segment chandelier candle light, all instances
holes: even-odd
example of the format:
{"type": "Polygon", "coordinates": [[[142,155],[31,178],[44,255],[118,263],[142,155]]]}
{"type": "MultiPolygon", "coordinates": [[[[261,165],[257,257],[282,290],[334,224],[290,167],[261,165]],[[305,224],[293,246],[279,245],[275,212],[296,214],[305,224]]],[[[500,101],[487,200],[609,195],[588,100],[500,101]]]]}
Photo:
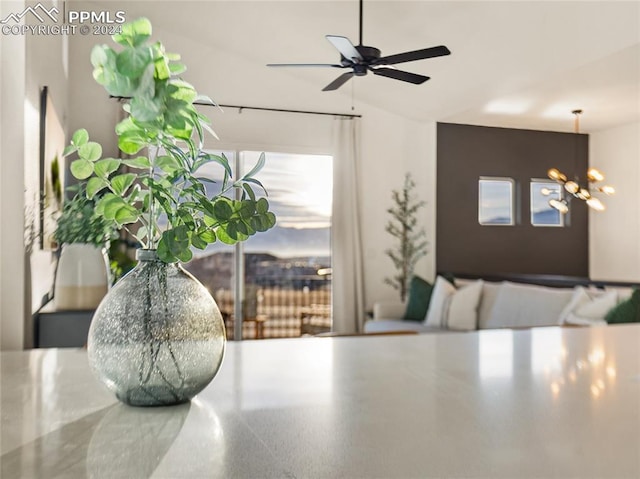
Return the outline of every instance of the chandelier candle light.
{"type": "MultiPolygon", "coordinates": [[[[584,186],[580,185],[577,175],[573,180],[568,180],[567,176],[555,168],[550,168],[547,173],[549,178],[561,184],[570,195],[568,198],[574,197],[579,199],[585,201],[588,206],[597,211],[603,211],[605,208],[604,204],[597,198],[593,196],[592,192],[599,192],[607,195],[611,195],[615,193],[614,187],[608,185],[596,186],[594,184],[604,181],[604,176],[600,171],[595,168],[589,168],[587,172],[587,179],[588,183],[584,186]]],[[[565,215],[569,210],[569,202],[562,197],[555,199],[551,199],[548,204],[565,215]]],[[[579,117],[583,110],[578,109],[571,112],[575,117],[574,123],[575,129],[575,133],[579,134],[579,117]]]]}

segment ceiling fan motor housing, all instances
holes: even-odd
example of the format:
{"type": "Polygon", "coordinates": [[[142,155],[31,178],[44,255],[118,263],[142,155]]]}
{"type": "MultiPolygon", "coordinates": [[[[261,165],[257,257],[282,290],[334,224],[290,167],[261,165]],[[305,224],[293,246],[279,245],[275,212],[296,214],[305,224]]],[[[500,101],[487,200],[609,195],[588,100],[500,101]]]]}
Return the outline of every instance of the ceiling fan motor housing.
{"type": "Polygon", "coordinates": [[[371,64],[371,62],[380,58],[381,51],[374,47],[359,45],[354,47],[362,57],[362,59],[348,59],[341,55],[341,64],[344,66],[353,68],[353,73],[357,76],[363,76],[367,74],[367,66],[371,64]]]}

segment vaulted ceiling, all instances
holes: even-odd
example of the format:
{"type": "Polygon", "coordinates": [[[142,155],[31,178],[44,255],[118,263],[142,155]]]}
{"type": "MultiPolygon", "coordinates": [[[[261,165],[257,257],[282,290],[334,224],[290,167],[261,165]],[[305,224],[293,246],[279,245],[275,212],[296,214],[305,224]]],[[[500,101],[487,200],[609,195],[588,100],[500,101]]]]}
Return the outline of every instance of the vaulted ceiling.
{"type": "Polygon", "coordinates": [[[436,1],[364,0],[364,44],[379,47],[384,55],[444,44],[453,52],[450,56],[403,64],[398,68],[432,77],[430,81],[418,86],[369,74],[351,81],[336,92],[321,92],[342,70],[309,68],[274,69],[264,66],[268,63],[336,63],[339,54],[323,36],[330,34],[347,36],[356,44],[358,39],[358,0],[324,1],[197,1],[79,2],[92,8],[125,11],[129,20],[143,15],[151,19],[157,36],[171,49],[180,51],[189,67],[188,79],[208,80],[218,101],[268,107],[347,112],[367,104],[416,120],[451,122],[559,131],[573,131],[572,109],[583,108],[581,131],[592,132],[640,120],[640,1],[436,1]]]}

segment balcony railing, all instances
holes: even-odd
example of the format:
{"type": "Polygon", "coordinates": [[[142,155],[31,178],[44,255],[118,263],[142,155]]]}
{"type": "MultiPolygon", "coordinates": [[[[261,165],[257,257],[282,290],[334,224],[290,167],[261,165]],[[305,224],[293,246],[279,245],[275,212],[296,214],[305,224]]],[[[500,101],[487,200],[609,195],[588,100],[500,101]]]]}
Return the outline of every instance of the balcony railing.
{"type": "MultiPolygon", "coordinates": [[[[263,338],[280,338],[295,337],[329,331],[331,327],[331,283],[330,276],[320,277],[316,275],[281,278],[256,278],[254,283],[245,285],[243,312],[243,339],[263,338]]],[[[220,288],[212,293],[223,314],[227,328],[227,335],[229,339],[233,338],[234,332],[233,310],[234,306],[233,292],[229,289],[220,288]]]]}

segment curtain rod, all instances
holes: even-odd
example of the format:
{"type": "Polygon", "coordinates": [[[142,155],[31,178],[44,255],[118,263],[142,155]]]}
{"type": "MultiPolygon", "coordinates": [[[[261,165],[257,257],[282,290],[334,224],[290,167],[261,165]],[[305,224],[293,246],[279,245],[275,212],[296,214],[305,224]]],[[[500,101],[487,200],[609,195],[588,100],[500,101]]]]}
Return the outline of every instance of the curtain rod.
{"type": "MultiPolygon", "coordinates": [[[[308,111],[304,110],[281,109],[262,107],[244,106],[238,105],[218,104],[218,105],[195,100],[193,103],[197,105],[208,106],[218,106],[222,108],[235,108],[241,111],[244,109],[250,110],[267,111],[291,113],[336,116],[350,118],[361,118],[363,115],[354,114],[308,111]]],[[[119,101],[130,100],[130,97],[115,96],[111,95],[110,97],[119,101]]]]}
{"type": "Polygon", "coordinates": [[[351,118],[361,118],[363,115],[355,114],[336,113],[299,110],[283,109],[260,107],[245,106],[233,105],[229,105],[221,104],[217,106],[224,108],[235,108],[241,111],[244,109],[264,111],[269,111],[291,113],[322,115],[335,116],[351,118]]]}

